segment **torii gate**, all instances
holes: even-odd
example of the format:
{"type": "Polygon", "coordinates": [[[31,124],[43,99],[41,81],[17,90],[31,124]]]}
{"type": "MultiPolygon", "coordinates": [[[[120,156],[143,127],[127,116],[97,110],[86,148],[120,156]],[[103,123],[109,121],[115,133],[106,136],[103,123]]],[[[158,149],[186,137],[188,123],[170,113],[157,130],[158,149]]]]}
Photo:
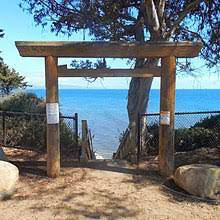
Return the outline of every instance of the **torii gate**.
{"type": "Polygon", "coordinates": [[[58,82],[58,77],[161,77],[160,96],[160,123],[159,146],[159,168],[161,175],[166,176],[172,175],[174,168],[174,119],[175,107],[176,73],[176,58],[189,58],[197,56],[202,47],[202,42],[154,42],[142,43],[134,42],[130,43],[126,42],[73,42],[69,41],[65,42],[43,42],[17,41],[15,44],[21,56],[26,57],[45,57],[46,92],[47,120],[47,171],[48,177],[58,177],[60,173],[60,143],[59,120],[58,82]],[[96,70],[92,69],[88,70],[76,69],[69,69],[65,66],[58,66],[58,57],[91,58],[162,58],[161,67],[130,69],[106,69],[96,70]]]}

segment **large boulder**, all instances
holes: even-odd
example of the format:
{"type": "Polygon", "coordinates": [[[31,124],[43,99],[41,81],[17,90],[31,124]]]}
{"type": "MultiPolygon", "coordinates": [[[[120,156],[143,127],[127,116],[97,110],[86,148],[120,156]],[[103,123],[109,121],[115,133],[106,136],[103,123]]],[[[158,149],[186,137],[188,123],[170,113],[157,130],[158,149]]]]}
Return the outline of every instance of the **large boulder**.
{"type": "Polygon", "coordinates": [[[0,161],[0,200],[5,198],[6,197],[10,196],[15,190],[15,186],[17,181],[19,177],[19,171],[17,167],[10,163],[5,161],[0,161]]]}
{"type": "Polygon", "coordinates": [[[3,150],[1,146],[0,149],[0,161],[3,160],[4,161],[8,161],[6,156],[5,155],[3,150]]]}
{"type": "Polygon", "coordinates": [[[220,193],[220,167],[212,165],[206,164],[190,164],[192,165],[188,165],[182,166],[176,169],[174,177],[174,180],[177,185],[189,193],[203,198],[215,199],[219,199],[220,193]]]}

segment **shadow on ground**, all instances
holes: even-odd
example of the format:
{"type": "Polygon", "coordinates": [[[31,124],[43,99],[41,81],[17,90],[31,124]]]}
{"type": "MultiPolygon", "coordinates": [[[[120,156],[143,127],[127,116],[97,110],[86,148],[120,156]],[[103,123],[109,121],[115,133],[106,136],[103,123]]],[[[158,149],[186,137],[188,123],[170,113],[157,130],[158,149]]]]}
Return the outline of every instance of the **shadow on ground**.
{"type": "MultiPolygon", "coordinates": [[[[158,172],[155,170],[147,170],[143,168],[138,168],[137,166],[133,166],[128,163],[129,162],[123,161],[101,160],[95,160],[93,161],[86,162],[72,161],[62,162],[61,166],[63,169],[68,168],[86,168],[104,171],[114,172],[126,174],[137,175],[148,176],[153,178],[155,175],[158,176],[158,172]]],[[[21,175],[31,174],[36,175],[43,176],[41,177],[47,176],[46,171],[46,161],[36,161],[32,160],[28,161],[20,161],[12,160],[14,161],[9,161],[18,167],[21,175]]]]}
{"type": "Polygon", "coordinates": [[[9,161],[13,164],[19,168],[20,175],[22,176],[35,175],[42,178],[47,178],[46,165],[46,161],[33,161],[35,160],[27,161],[20,161],[12,160],[14,161],[9,161]]]}
{"type": "Polygon", "coordinates": [[[61,217],[64,216],[70,217],[76,216],[94,219],[104,218],[109,219],[135,218],[141,211],[136,205],[129,205],[127,198],[131,195],[126,193],[126,197],[119,196],[112,191],[114,189],[103,186],[101,190],[96,184],[98,177],[89,175],[90,169],[94,170],[107,171],[126,174],[130,175],[132,180],[127,183],[142,186],[148,175],[152,177],[155,174],[146,172],[145,170],[130,166],[130,165],[123,161],[116,161],[105,160],[101,161],[93,161],[86,163],[80,163],[77,161],[62,162],[62,166],[60,178],[52,179],[46,177],[46,161],[13,161],[14,164],[19,167],[21,175],[21,181],[27,185],[32,192],[20,192],[12,198],[18,202],[21,202],[25,200],[30,200],[35,202],[28,208],[34,212],[46,212],[49,210],[53,216],[61,217]],[[91,185],[91,191],[86,190],[86,186],[91,185]]]}
{"type": "Polygon", "coordinates": [[[74,193],[65,197],[57,204],[53,206],[48,206],[36,204],[29,209],[33,209],[31,210],[42,212],[49,208],[52,212],[54,216],[61,216],[76,217],[76,216],[89,218],[94,219],[99,219],[102,217],[109,219],[119,219],[131,217],[129,218],[135,218],[138,214],[141,211],[135,207],[128,207],[124,198],[119,198],[111,193],[107,191],[103,191],[101,190],[95,189],[92,194],[86,194],[82,192],[80,193],[74,193]],[[87,198],[83,201],[83,197],[87,198]]]}

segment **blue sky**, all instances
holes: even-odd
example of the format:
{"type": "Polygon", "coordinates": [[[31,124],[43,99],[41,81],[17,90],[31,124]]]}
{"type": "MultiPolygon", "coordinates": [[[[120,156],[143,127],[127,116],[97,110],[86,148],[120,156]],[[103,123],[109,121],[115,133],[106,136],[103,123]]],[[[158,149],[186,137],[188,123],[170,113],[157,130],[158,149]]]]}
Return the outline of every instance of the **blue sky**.
{"type": "MultiPolygon", "coordinates": [[[[5,37],[0,40],[0,51],[2,51],[1,56],[10,67],[15,69],[22,75],[26,77],[26,81],[34,87],[32,88],[44,88],[45,81],[44,76],[44,58],[28,58],[20,57],[15,45],[14,41],[46,41],[75,40],[79,41],[84,39],[82,33],[76,34],[70,38],[66,36],[56,36],[50,32],[47,28],[43,30],[40,26],[35,26],[32,16],[21,10],[18,5],[19,0],[12,1],[1,1],[0,18],[0,28],[5,30],[5,37]]],[[[82,78],[61,78],[59,81],[60,88],[90,88],[113,89],[128,89],[130,78],[109,78],[99,79],[95,82],[91,84],[82,78]]],[[[220,86],[220,77],[218,74],[214,74],[202,67],[198,72],[197,77],[187,76],[177,76],[177,89],[218,89],[220,86]]],[[[120,60],[110,60],[109,65],[114,68],[127,68],[126,63],[120,60]]],[[[152,89],[159,89],[160,82],[159,79],[154,79],[152,89]]],[[[58,64],[70,64],[70,59],[60,59],[58,64]]],[[[195,58],[194,66],[198,67],[202,65],[201,61],[197,58],[195,58]]]]}

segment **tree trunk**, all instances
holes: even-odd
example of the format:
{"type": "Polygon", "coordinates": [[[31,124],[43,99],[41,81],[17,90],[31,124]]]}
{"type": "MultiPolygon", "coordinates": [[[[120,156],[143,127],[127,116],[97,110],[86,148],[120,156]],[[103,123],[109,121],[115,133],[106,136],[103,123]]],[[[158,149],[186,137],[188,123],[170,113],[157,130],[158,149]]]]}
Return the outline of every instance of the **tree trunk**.
{"type": "MultiPolygon", "coordinates": [[[[121,148],[122,150],[123,148],[123,153],[121,154],[120,159],[125,159],[132,160],[134,163],[137,159],[136,154],[138,139],[137,131],[138,119],[138,113],[143,114],[147,112],[148,106],[149,96],[153,79],[152,77],[150,78],[132,78],[129,87],[128,95],[127,112],[128,110],[129,124],[128,129],[129,131],[124,138],[125,139],[124,144],[121,148]]],[[[135,67],[151,67],[157,65],[158,61],[158,59],[151,59],[145,64],[141,65],[143,62],[143,60],[138,60],[135,67]]],[[[147,134],[146,129],[146,120],[142,120],[142,127],[141,134],[145,135],[147,134]]],[[[142,136],[144,141],[145,137],[146,136],[142,136]]]]}
{"type": "Polygon", "coordinates": [[[128,94],[128,102],[127,106],[129,121],[129,125],[132,125],[132,123],[136,123],[137,121],[138,112],[139,113],[145,113],[148,105],[149,95],[150,90],[153,78],[145,78],[147,79],[141,78],[132,78],[131,82],[130,83],[128,94]]]}
{"type": "MultiPolygon", "coordinates": [[[[136,158],[136,152],[138,140],[137,137],[138,113],[143,114],[147,113],[149,97],[153,78],[132,78],[129,88],[128,95],[128,102],[127,106],[129,121],[129,133],[127,139],[125,149],[126,147],[126,155],[132,155],[132,157],[136,158]]],[[[158,14],[155,6],[154,1],[144,1],[138,15],[137,20],[138,21],[135,28],[135,40],[141,42],[145,42],[144,26],[148,27],[150,34],[150,41],[163,41],[169,39],[164,39],[163,20],[163,11],[165,2],[161,4],[161,8],[158,9],[160,13],[158,14]],[[161,22],[158,22],[160,18],[161,22]]],[[[146,60],[144,59],[137,59],[136,63],[135,68],[157,66],[159,59],[155,58],[150,58],[146,60]]],[[[144,141],[147,134],[147,130],[146,121],[142,117],[141,126],[142,129],[141,132],[144,141]]]]}
{"type": "MultiPolygon", "coordinates": [[[[129,136],[129,140],[127,143],[127,147],[130,152],[130,155],[134,155],[136,152],[138,140],[137,130],[138,120],[138,114],[143,114],[147,113],[149,98],[151,87],[153,80],[152,76],[151,78],[132,78],[131,82],[130,83],[128,94],[128,99],[127,108],[129,120],[129,128],[130,132],[129,136]]],[[[151,67],[157,65],[158,61],[158,59],[149,59],[146,64],[143,65],[143,67],[151,67]]],[[[146,120],[142,120],[141,122],[142,124],[142,128],[141,132],[142,134],[146,134],[146,120]]],[[[136,67],[138,67],[138,61],[136,67]]]]}
{"type": "MultiPolygon", "coordinates": [[[[137,136],[138,114],[143,114],[147,112],[149,97],[151,87],[153,79],[152,77],[150,78],[132,78],[129,86],[128,97],[128,101],[127,108],[129,120],[129,131],[127,139],[125,149],[126,147],[126,156],[129,155],[133,158],[125,158],[130,159],[136,158],[136,152],[138,140],[137,136]]],[[[135,40],[141,42],[145,42],[144,31],[144,20],[141,12],[139,12],[137,20],[138,21],[135,28],[135,40]]],[[[158,63],[158,59],[152,58],[147,60],[143,59],[137,59],[136,62],[135,68],[156,66],[158,63]]],[[[142,123],[142,129],[141,133],[146,135],[146,123],[142,123]]],[[[157,40],[158,36],[154,35],[151,40],[157,40]]]]}
{"type": "MultiPolygon", "coordinates": [[[[130,155],[134,155],[136,152],[138,140],[137,132],[138,118],[138,113],[142,114],[147,112],[149,97],[151,86],[153,79],[154,78],[145,78],[147,79],[141,78],[132,78],[131,82],[130,83],[128,94],[128,102],[127,106],[129,121],[129,125],[130,133],[129,137],[128,146],[127,146],[130,152],[130,155]]],[[[142,133],[145,131],[141,131],[142,133]]]]}

